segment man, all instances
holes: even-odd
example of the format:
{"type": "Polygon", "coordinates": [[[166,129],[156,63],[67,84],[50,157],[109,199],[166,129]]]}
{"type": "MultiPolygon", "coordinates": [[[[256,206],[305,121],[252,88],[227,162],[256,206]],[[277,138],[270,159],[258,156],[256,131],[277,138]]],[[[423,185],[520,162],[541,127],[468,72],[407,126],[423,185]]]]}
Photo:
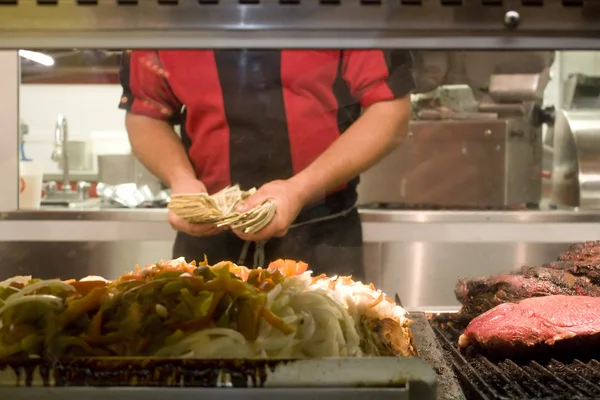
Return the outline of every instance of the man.
{"type": "Polygon", "coordinates": [[[410,53],[396,50],[390,54],[377,50],[330,50],[324,51],[284,50],[146,51],[124,52],[121,76],[124,91],[120,107],[127,110],[126,125],[133,152],[146,167],[172,189],[172,194],[206,192],[213,193],[231,184],[239,184],[245,190],[255,187],[260,188],[245,204],[241,212],[271,198],[277,205],[276,215],[271,223],[256,234],[248,235],[207,224],[188,224],[169,212],[169,222],[178,232],[172,256],[201,260],[205,253],[212,262],[226,260],[250,264],[246,257],[249,251],[254,252],[254,267],[278,258],[290,258],[307,262],[315,273],[350,274],[360,279],[364,276],[362,254],[362,230],[355,202],[359,174],[380,159],[402,140],[407,131],[410,114],[410,92],[414,86],[410,53]],[[182,126],[181,140],[172,127],[179,122],[182,126]]]}

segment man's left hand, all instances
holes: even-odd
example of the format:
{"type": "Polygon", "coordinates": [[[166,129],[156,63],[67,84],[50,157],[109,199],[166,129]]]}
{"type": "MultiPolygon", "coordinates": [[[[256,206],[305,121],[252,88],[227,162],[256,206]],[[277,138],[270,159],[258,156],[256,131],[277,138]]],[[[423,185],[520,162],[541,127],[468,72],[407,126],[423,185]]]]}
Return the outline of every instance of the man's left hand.
{"type": "Polygon", "coordinates": [[[283,237],[304,206],[305,202],[299,190],[292,185],[289,181],[280,181],[271,181],[264,185],[241,206],[238,212],[244,212],[262,204],[267,200],[272,200],[276,205],[276,212],[274,217],[268,225],[259,231],[253,234],[246,234],[239,230],[234,230],[235,234],[243,240],[248,241],[261,241],[269,239],[273,237],[283,237]]]}

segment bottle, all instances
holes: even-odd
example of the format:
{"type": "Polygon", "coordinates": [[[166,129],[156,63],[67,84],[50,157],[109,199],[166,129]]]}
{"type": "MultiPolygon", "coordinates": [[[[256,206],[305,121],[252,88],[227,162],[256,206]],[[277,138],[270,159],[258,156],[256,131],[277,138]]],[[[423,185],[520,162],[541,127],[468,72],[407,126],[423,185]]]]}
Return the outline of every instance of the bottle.
{"type": "Polygon", "coordinates": [[[20,122],[20,161],[32,161],[32,159],[27,158],[25,154],[25,142],[24,135],[28,134],[29,128],[27,124],[22,120],[20,122]]]}

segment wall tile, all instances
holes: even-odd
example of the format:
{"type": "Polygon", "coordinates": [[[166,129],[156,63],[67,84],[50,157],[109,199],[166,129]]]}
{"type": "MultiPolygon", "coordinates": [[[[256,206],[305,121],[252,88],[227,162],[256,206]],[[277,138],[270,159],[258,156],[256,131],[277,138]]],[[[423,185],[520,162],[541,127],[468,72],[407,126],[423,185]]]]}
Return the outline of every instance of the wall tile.
{"type": "MultiPolygon", "coordinates": [[[[92,132],[102,131],[111,132],[125,132],[124,112],[117,108],[122,88],[118,85],[21,85],[20,102],[21,117],[29,126],[29,133],[25,139],[26,143],[26,156],[42,163],[47,173],[59,173],[58,165],[49,158],[53,150],[54,136],[54,127],[57,116],[62,113],[67,119],[70,140],[89,140],[92,132]]],[[[121,148],[115,151],[121,153],[121,148]]]]}

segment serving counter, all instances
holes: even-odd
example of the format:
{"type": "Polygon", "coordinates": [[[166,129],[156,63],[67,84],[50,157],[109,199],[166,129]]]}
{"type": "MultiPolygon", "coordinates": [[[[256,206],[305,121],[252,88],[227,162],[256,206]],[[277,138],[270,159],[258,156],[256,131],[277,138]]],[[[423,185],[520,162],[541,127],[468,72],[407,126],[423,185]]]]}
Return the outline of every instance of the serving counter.
{"type": "MultiPolygon", "coordinates": [[[[504,242],[559,243],[600,239],[600,213],[593,211],[561,211],[557,210],[537,211],[403,211],[359,209],[363,225],[363,235],[365,243],[387,243],[416,241],[462,243],[500,243],[504,242]]],[[[53,210],[0,212],[0,241],[149,241],[172,240],[175,234],[167,223],[167,211],[163,209],[147,209],[143,210],[53,210]]]]}
{"type": "MultiPolygon", "coordinates": [[[[472,277],[500,273],[527,264],[534,265],[552,261],[568,244],[579,241],[600,239],[600,215],[594,212],[576,211],[531,211],[461,212],[439,211],[385,211],[362,209],[360,213],[363,223],[367,279],[388,293],[399,293],[405,306],[417,310],[444,310],[457,307],[453,292],[454,283],[460,277],[472,277]]],[[[32,274],[44,277],[100,275],[110,278],[132,269],[136,264],[144,264],[170,257],[174,234],[166,219],[166,210],[86,210],[42,211],[0,213],[0,255],[3,259],[2,275],[32,274]]]]}

